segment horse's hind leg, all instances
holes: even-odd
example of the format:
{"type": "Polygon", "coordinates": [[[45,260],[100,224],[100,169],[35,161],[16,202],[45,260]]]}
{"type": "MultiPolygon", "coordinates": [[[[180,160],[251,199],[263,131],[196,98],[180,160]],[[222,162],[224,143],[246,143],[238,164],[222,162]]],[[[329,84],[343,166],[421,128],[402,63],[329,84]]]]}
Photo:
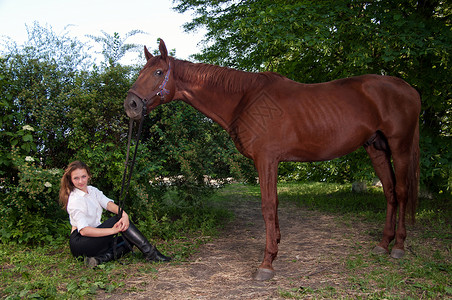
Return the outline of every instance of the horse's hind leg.
{"type": "MultiPolygon", "coordinates": [[[[395,191],[399,208],[397,224],[397,229],[395,237],[395,243],[390,255],[394,258],[401,258],[404,254],[404,244],[406,237],[406,230],[405,223],[408,200],[409,189],[408,178],[410,170],[410,160],[412,157],[412,149],[407,149],[406,144],[402,140],[397,147],[391,147],[395,149],[400,149],[400,151],[393,151],[392,155],[395,173],[395,180],[396,184],[395,191]]],[[[415,176],[415,174],[411,174],[411,176],[415,176]]]]}
{"type": "Polygon", "coordinates": [[[389,253],[388,246],[395,236],[397,208],[397,202],[395,194],[395,177],[391,162],[391,154],[384,138],[378,137],[371,145],[365,145],[365,148],[371,160],[376,173],[382,183],[385,197],[387,201],[387,207],[386,220],[383,232],[383,237],[380,243],[373,249],[374,253],[389,253]]]}

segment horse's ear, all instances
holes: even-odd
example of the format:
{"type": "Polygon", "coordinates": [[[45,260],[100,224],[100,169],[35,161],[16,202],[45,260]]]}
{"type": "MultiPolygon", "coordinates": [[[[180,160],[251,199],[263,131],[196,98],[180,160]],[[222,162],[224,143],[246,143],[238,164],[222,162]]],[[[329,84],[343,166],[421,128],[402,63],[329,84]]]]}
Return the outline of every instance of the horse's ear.
{"type": "Polygon", "coordinates": [[[144,46],[144,51],[146,59],[147,60],[151,59],[153,56],[148,50],[146,46],[144,46]]]}
{"type": "Polygon", "coordinates": [[[167,60],[168,56],[168,54],[166,46],[163,40],[161,39],[160,38],[159,48],[161,55],[162,59],[167,60]]]}

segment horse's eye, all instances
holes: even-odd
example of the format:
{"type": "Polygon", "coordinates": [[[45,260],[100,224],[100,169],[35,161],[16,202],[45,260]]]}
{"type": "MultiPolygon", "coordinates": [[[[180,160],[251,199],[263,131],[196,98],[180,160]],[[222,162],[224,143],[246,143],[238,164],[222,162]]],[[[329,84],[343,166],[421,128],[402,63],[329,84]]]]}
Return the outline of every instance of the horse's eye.
{"type": "Polygon", "coordinates": [[[161,76],[163,73],[163,71],[161,70],[156,70],[155,73],[156,76],[161,76]]]}

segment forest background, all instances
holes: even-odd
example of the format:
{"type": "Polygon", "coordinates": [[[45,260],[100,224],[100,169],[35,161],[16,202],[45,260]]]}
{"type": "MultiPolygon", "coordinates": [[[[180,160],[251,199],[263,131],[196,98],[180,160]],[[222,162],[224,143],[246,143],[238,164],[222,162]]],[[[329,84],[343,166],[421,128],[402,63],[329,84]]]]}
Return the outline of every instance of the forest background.
{"type": "MultiPolygon", "coordinates": [[[[451,118],[452,112],[450,55],[452,47],[451,14],[452,6],[449,2],[428,0],[418,1],[254,1],[176,0],[173,7],[181,13],[191,11],[194,17],[184,28],[189,32],[202,28],[206,30],[202,51],[192,57],[192,61],[216,64],[248,71],[275,71],[298,82],[313,83],[369,73],[400,77],[417,89],[422,97],[421,128],[421,190],[450,195],[452,190],[451,118]]],[[[56,34],[51,27],[35,23],[28,27],[28,41],[21,45],[9,39],[4,40],[0,61],[0,236],[2,242],[39,243],[68,235],[67,215],[57,204],[59,183],[63,170],[69,162],[78,159],[85,161],[93,170],[93,183],[113,199],[118,199],[125,159],[128,121],[124,113],[122,102],[144,63],[126,66],[118,61],[131,51],[142,51],[142,45],[127,44],[127,39],[140,31],[132,31],[122,36],[105,32],[91,37],[91,42],[102,47],[103,62],[96,65],[91,44],[68,37],[67,32],[56,34]]],[[[228,135],[215,123],[184,103],[174,102],[158,108],[151,113],[145,123],[134,174],[126,207],[134,207],[133,218],[157,225],[169,214],[164,208],[168,200],[165,196],[169,190],[175,194],[179,207],[202,206],[203,199],[216,188],[205,182],[206,175],[220,184],[231,177],[238,181],[255,183],[256,175],[252,162],[238,153],[228,135]],[[163,178],[173,178],[173,185],[166,184],[163,178]]],[[[361,149],[349,155],[331,161],[315,163],[280,163],[279,180],[336,182],[373,181],[375,175],[365,151],[361,149]]],[[[170,53],[177,57],[174,48],[170,53]]]]}

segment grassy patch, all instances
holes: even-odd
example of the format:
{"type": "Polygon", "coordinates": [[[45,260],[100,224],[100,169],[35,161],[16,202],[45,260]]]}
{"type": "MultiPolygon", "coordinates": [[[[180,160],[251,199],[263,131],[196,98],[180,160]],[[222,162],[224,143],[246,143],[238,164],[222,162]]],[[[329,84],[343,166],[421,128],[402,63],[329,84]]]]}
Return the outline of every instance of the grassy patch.
{"type": "MultiPolygon", "coordinates": [[[[49,245],[33,247],[14,244],[0,244],[0,262],[1,266],[0,289],[0,299],[44,298],[51,299],[86,298],[95,298],[100,293],[129,292],[140,291],[147,279],[159,276],[155,264],[144,262],[141,253],[129,254],[119,260],[101,265],[94,269],[86,267],[83,261],[75,259],[71,254],[67,240],[62,242],[57,240],[49,245]],[[124,282],[132,276],[136,284],[129,284],[125,287],[124,282]],[[140,281],[140,276],[145,276],[145,280],[140,281]]],[[[197,250],[200,245],[210,240],[218,233],[218,229],[231,217],[230,213],[207,203],[205,206],[184,207],[182,212],[176,208],[169,208],[167,217],[157,221],[151,219],[139,221],[137,225],[146,237],[150,237],[151,242],[157,245],[159,250],[173,258],[172,265],[184,261],[197,250]],[[164,241],[159,236],[168,237],[164,241]]]]}
{"type": "MultiPolygon", "coordinates": [[[[316,287],[302,286],[289,290],[279,290],[280,297],[288,299],[324,298],[407,299],[444,299],[452,297],[451,275],[451,213],[450,200],[438,199],[421,199],[417,215],[417,224],[408,227],[407,255],[398,261],[386,256],[377,256],[372,254],[352,237],[345,238],[353,246],[354,252],[344,255],[338,263],[345,267],[341,277],[346,278],[347,285],[316,287]]],[[[21,245],[10,245],[0,244],[0,262],[1,266],[0,289],[0,298],[12,299],[33,298],[65,299],[70,298],[96,298],[100,293],[137,292],[143,290],[147,279],[158,276],[158,269],[155,264],[146,263],[140,258],[142,254],[128,255],[119,261],[107,263],[93,270],[84,266],[83,262],[74,259],[70,253],[67,241],[32,248],[21,245]],[[126,286],[122,283],[131,278],[133,283],[126,286]]],[[[259,200],[260,195],[259,186],[231,185],[221,190],[205,205],[191,211],[188,207],[185,215],[172,220],[173,213],[168,213],[168,220],[160,220],[157,224],[152,221],[143,222],[139,227],[156,244],[162,252],[170,255],[176,260],[171,264],[177,264],[187,259],[202,244],[210,240],[225,221],[231,218],[230,214],[221,209],[221,203],[233,197],[259,200]],[[157,230],[170,237],[164,240],[156,238],[153,234],[157,230]]],[[[382,231],[386,207],[386,202],[380,189],[370,189],[367,193],[353,194],[349,185],[310,183],[285,183],[279,185],[279,202],[293,201],[304,207],[335,216],[339,225],[353,226],[364,223],[368,224],[361,234],[371,240],[379,241],[382,231]]]]}
{"type": "Polygon", "coordinates": [[[279,199],[282,201],[294,201],[300,205],[314,210],[318,210],[330,213],[338,213],[345,216],[349,214],[353,216],[363,217],[370,220],[379,221],[384,220],[386,208],[386,201],[381,189],[372,187],[365,193],[351,193],[351,184],[317,183],[285,183],[278,186],[279,199]]]}
{"type": "Polygon", "coordinates": [[[87,268],[82,261],[74,259],[67,244],[62,245],[42,246],[31,249],[21,245],[8,245],[0,244],[1,273],[0,290],[0,298],[5,299],[40,298],[56,299],[79,298],[94,298],[99,291],[110,293],[120,288],[126,290],[135,289],[135,287],[124,287],[123,282],[133,274],[152,274],[156,272],[154,264],[146,263],[140,259],[140,254],[130,254],[119,261],[104,264],[95,269],[87,268]]]}

